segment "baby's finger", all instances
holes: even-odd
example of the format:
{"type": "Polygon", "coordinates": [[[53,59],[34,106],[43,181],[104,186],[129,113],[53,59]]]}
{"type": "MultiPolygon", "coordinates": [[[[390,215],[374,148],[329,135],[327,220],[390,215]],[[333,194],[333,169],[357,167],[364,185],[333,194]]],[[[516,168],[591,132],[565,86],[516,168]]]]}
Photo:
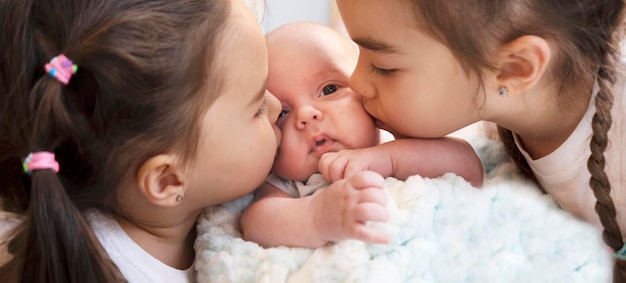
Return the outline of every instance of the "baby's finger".
{"type": "Polygon", "coordinates": [[[382,188],[376,187],[367,187],[369,188],[362,189],[359,193],[357,200],[357,203],[373,203],[385,206],[387,205],[388,197],[384,190],[382,188]]]}
{"type": "Polygon", "coordinates": [[[369,169],[367,164],[363,164],[359,162],[355,162],[353,159],[353,161],[347,162],[348,163],[344,166],[345,168],[342,178],[349,178],[354,175],[360,172],[365,171],[369,169]]]}
{"type": "Polygon", "coordinates": [[[328,180],[330,180],[330,165],[332,161],[335,158],[336,154],[335,152],[329,152],[322,155],[318,163],[318,169],[323,176],[328,180]]]}
{"type": "Polygon", "coordinates": [[[391,242],[391,237],[383,232],[377,231],[368,227],[364,223],[355,224],[354,231],[355,234],[353,238],[366,242],[378,244],[387,244],[391,242]]]}
{"type": "Polygon", "coordinates": [[[381,175],[375,172],[371,171],[362,171],[357,173],[348,179],[351,185],[357,189],[373,187],[378,188],[382,188],[385,182],[385,178],[381,175]]]}
{"type": "Polygon", "coordinates": [[[369,202],[365,203],[361,203],[356,206],[352,208],[352,218],[356,221],[364,223],[369,221],[384,222],[388,221],[389,217],[388,211],[385,206],[376,203],[369,202]]]}
{"type": "Polygon", "coordinates": [[[343,174],[345,166],[346,166],[347,160],[335,152],[333,153],[325,153],[321,158],[318,166],[320,171],[324,177],[328,180],[332,182],[343,179],[343,174]]]}

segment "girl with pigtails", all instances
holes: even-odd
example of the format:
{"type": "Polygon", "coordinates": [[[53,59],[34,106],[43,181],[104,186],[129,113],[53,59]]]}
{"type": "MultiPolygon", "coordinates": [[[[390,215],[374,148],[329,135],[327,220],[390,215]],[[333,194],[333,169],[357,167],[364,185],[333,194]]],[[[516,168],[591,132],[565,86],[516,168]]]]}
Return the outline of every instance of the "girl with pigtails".
{"type": "Polygon", "coordinates": [[[351,88],[363,96],[365,109],[375,117],[379,126],[393,133],[398,137],[437,138],[479,121],[493,122],[498,126],[501,139],[523,173],[537,182],[563,209],[584,220],[603,228],[605,243],[614,250],[615,264],[614,281],[626,282],[626,131],[626,83],[623,54],[620,46],[624,32],[624,0],[509,0],[505,1],[471,0],[426,1],[422,0],[336,0],[348,33],[360,48],[359,62],[350,80],[351,88]]]}
{"type": "Polygon", "coordinates": [[[267,61],[264,38],[256,20],[242,0],[1,0],[0,5],[0,186],[0,277],[2,282],[185,282],[195,281],[194,258],[195,222],[203,208],[232,200],[249,193],[262,183],[270,170],[276,152],[278,131],[274,124],[280,111],[280,104],[265,88],[267,61]],[[246,172],[246,178],[241,178],[237,172],[246,172]]]}

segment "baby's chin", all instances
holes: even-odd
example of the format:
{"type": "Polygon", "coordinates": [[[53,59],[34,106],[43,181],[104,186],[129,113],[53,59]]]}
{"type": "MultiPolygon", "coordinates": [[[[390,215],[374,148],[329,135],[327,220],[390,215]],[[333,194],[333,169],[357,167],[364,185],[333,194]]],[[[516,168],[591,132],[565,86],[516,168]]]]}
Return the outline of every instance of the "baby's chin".
{"type": "MultiPolygon", "coordinates": [[[[288,180],[306,182],[312,174],[319,173],[318,168],[310,169],[300,168],[303,170],[280,170],[284,169],[275,165],[272,169],[271,173],[280,178],[288,180]]],[[[293,167],[288,169],[294,169],[293,167]]]]}

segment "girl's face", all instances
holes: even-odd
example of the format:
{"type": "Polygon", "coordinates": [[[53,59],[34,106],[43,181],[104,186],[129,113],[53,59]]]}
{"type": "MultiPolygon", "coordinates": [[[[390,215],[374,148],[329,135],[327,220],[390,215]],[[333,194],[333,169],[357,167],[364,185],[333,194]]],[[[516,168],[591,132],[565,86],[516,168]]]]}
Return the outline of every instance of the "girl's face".
{"type": "Polygon", "coordinates": [[[413,13],[413,7],[408,1],[352,0],[336,0],[349,35],[359,45],[360,51],[358,63],[349,83],[352,89],[363,96],[366,110],[376,118],[379,126],[399,136],[407,136],[425,138],[441,137],[479,120],[478,107],[482,102],[482,95],[477,95],[479,89],[477,77],[467,74],[448,48],[419,29],[413,13]]]}
{"type": "Polygon", "coordinates": [[[370,147],[379,143],[379,135],[372,118],[363,108],[362,99],[348,87],[350,74],[355,66],[356,50],[348,40],[342,38],[329,29],[312,27],[313,31],[292,30],[268,39],[270,65],[268,88],[282,103],[282,111],[277,123],[282,131],[282,142],[273,169],[274,174],[287,179],[303,181],[318,170],[319,160],[322,154],[347,149],[370,147]]]}
{"type": "Polygon", "coordinates": [[[270,170],[274,159],[280,138],[280,131],[274,124],[280,112],[280,102],[265,89],[268,70],[265,40],[256,20],[240,0],[232,1],[233,10],[217,51],[218,60],[222,63],[224,92],[209,108],[202,123],[202,132],[194,165],[191,172],[191,182],[186,193],[185,201],[193,201],[186,197],[193,192],[195,199],[202,207],[225,202],[242,196],[250,192],[263,182],[270,170]]]}

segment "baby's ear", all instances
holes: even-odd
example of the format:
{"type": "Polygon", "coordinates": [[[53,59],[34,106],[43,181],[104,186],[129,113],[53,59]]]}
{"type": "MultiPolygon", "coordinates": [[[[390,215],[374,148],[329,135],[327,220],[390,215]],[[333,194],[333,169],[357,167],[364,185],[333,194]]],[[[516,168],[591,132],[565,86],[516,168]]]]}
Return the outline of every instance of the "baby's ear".
{"type": "Polygon", "coordinates": [[[499,70],[497,77],[499,85],[507,88],[510,94],[514,94],[522,92],[532,87],[541,79],[547,68],[550,62],[552,53],[548,42],[543,38],[536,36],[529,35],[527,36],[522,36],[502,46],[499,50],[497,56],[497,62],[499,70]]]}
{"type": "Polygon", "coordinates": [[[179,196],[184,196],[184,176],[178,165],[177,160],[173,155],[164,154],[155,156],[143,163],[138,172],[137,177],[137,185],[142,194],[151,202],[157,205],[171,207],[178,205],[180,203],[179,196]]]}

